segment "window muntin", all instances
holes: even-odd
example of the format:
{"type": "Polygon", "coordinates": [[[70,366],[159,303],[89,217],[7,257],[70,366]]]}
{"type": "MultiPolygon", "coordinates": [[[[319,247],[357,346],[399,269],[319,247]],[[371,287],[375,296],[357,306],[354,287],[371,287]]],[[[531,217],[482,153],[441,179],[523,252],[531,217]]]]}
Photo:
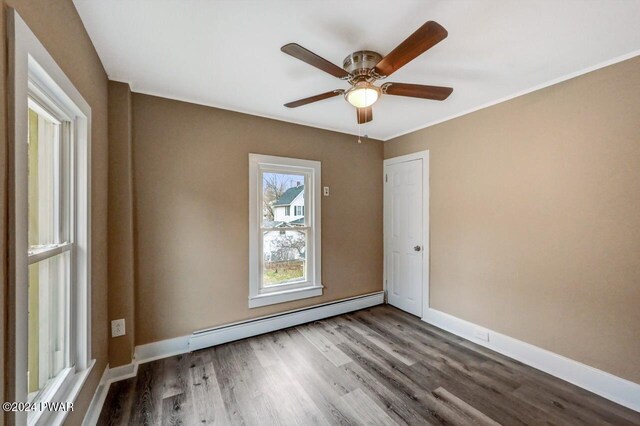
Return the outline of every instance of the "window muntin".
{"type": "Polygon", "coordinates": [[[10,353],[7,384],[12,401],[24,401],[28,400],[29,280],[29,266],[64,252],[71,256],[72,291],[69,323],[71,327],[69,359],[71,367],[65,368],[37,395],[33,410],[10,412],[8,419],[14,424],[62,424],[69,412],[49,410],[38,402],[74,402],[96,362],[91,359],[91,177],[91,107],[15,10],[7,9],[8,32],[7,36],[8,48],[12,53],[7,64],[9,77],[7,83],[12,89],[7,98],[9,117],[8,134],[11,158],[9,194],[11,205],[8,209],[10,230],[8,244],[9,262],[8,266],[9,294],[14,309],[9,313],[8,322],[10,353]],[[72,210],[67,212],[73,217],[72,223],[74,228],[68,230],[69,241],[49,245],[48,241],[36,250],[29,248],[28,133],[30,98],[37,101],[49,115],[61,122],[62,135],[70,135],[71,142],[68,146],[73,149],[71,179],[73,185],[72,210]]]}
{"type": "MultiPolygon", "coordinates": [[[[319,217],[319,189],[320,167],[319,162],[250,154],[251,194],[252,216],[258,218],[251,230],[250,306],[253,306],[251,300],[265,296],[274,296],[274,303],[281,301],[278,295],[287,292],[300,292],[300,297],[290,296],[287,300],[312,296],[303,294],[304,290],[314,289],[314,295],[321,294],[319,251],[320,228],[319,217]]],[[[265,298],[260,301],[258,306],[266,305],[265,298]]]]}
{"type": "Polygon", "coordinates": [[[66,371],[72,367],[73,357],[70,348],[72,331],[71,319],[72,264],[74,251],[72,213],[73,192],[72,181],[72,123],[63,115],[54,113],[41,101],[30,98],[28,116],[27,182],[28,216],[28,303],[27,390],[30,401],[38,398],[43,392],[65,376],[66,371]]]}

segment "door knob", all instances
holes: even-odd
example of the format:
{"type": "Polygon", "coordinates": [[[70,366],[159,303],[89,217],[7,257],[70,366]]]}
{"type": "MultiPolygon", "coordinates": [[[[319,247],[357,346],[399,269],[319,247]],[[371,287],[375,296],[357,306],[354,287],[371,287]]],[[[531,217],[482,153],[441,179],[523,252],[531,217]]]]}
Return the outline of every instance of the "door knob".
{"type": "Polygon", "coordinates": [[[421,247],[420,245],[416,245],[414,248],[414,251],[418,252],[421,251],[421,247]]]}

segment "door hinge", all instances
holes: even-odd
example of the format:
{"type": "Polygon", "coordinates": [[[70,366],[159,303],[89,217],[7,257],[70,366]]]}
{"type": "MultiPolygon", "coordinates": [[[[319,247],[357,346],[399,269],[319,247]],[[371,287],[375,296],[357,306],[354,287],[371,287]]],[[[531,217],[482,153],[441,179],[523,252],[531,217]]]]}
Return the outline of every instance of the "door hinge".
{"type": "Polygon", "coordinates": [[[385,182],[388,182],[388,176],[389,175],[385,174],[385,182]]]}

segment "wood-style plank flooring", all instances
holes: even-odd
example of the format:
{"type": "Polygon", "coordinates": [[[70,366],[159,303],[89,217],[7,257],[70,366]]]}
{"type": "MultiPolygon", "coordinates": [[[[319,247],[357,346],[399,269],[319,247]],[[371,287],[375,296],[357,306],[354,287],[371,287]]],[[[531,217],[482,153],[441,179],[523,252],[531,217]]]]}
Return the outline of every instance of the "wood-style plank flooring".
{"type": "Polygon", "coordinates": [[[393,425],[397,424],[510,425],[533,424],[640,425],[640,414],[620,406],[584,390],[427,324],[408,314],[386,305],[364,310],[187,354],[140,365],[137,377],[112,384],[98,423],[102,425],[171,425],[232,424],[261,425],[393,425]]]}

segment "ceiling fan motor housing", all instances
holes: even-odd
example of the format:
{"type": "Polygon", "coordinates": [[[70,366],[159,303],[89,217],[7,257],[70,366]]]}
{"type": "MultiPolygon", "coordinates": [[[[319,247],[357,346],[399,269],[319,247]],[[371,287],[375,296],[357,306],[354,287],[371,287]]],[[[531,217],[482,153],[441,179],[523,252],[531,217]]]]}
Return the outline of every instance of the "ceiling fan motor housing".
{"type": "Polygon", "coordinates": [[[342,68],[308,50],[296,43],[289,43],[280,48],[283,52],[319,69],[341,80],[348,82],[352,86],[346,90],[338,89],[285,104],[287,108],[293,108],[341,95],[352,105],[356,107],[358,123],[362,124],[372,120],[372,106],[382,94],[443,101],[452,93],[453,89],[449,87],[431,86],[419,84],[387,83],[376,87],[376,82],[388,77],[402,67],[446,38],[448,33],[441,25],[434,21],[428,21],[384,57],[377,52],[369,50],[360,50],[352,53],[343,60],[342,68]]]}
{"type": "Polygon", "coordinates": [[[376,52],[367,50],[363,50],[352,53],[343,60],[343,69],[354,76],[368,76],[373,68],[382,60],[382,55],[376,52]]]}

